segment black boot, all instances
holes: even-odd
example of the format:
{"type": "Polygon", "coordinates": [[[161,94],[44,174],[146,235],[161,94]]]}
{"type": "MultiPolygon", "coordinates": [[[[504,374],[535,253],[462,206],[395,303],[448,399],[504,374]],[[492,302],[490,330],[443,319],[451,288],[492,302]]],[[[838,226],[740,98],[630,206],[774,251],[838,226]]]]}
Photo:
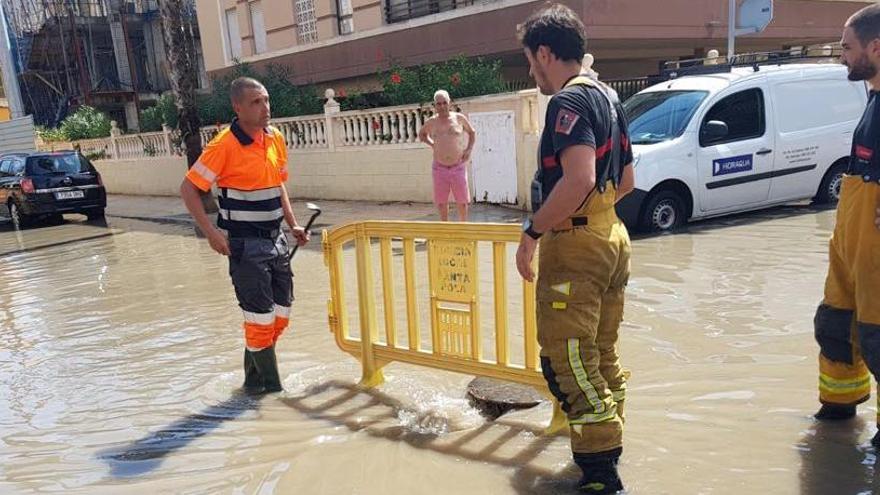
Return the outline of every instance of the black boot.
{"type": "Polygon", "coordinates": [[[277,361],[274,344],[273,346],[251,353],[252,358],[261,378],[265,393],[279,392],[283,390],[281,383],[277,366],[277,361]]]}
{"type": "Polygon", "coordinates": [[[597,460],[578,459],[578,454],[575,454],[575,463],[583,470],[583,475],[577,484],[577,489],[582,493],[598,495],[605,495],[614,494],[623,490],[622,482],[618,475],[617,468],[618,458],[608,458],[597,460]]]}
{"type": "Polygon", "coordinates": [[[253,353],[247,349],[244,350],[244,368],[245,380],[242,386],[243,392],[248,395],[256,395],[264,393],[264,389],[263,382],[254,362],[253,353]]]}
{"type": "Polygon", "coordinates": [[[847,420],[853,418],[856,414],[856,406],[852,405],[845,405],[823,404],[818,412],[814,415],[814,419],[826,421],[834,421],[847,420]]]}
{"type": "Polygon", "coordinates": [[[623,490],[623,483],[617,473],[617,462],[620,457],[621,448],[604,454],[574,454],[574,461],[584,474],[578,482],[577,488],[580,493],[591,493],[595,495],[606,495],[616,493],[623,490]]]}

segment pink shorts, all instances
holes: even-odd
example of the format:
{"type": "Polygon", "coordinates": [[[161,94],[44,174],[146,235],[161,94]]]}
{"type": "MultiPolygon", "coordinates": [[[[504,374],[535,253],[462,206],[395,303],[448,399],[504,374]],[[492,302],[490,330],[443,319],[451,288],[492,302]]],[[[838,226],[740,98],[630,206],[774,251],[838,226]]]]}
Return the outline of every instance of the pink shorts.
{"type": "Polygon", "coordinates": [[[451,191],[456,203],[461,204],[466,204],[470,202],[470,198],[467,175],[467,164],[463,162],[452,166],[445,166],[435,161],[432,166],[432,170],[434,189],[434,204],[448,204],[449,195],[451,191]]]}

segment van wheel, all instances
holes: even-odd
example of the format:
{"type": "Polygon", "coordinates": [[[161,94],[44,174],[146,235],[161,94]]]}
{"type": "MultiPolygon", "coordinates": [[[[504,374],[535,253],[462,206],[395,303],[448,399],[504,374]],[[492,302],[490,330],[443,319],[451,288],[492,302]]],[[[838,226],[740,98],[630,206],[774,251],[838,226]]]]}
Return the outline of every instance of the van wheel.
{"type": "Polygon", "coordinates": [[[686,221],[687,214],[685,210],[685,204],[678,194],[670,190],[662,190],[653,193],[646,203],[643,211],[642,224],[643,230],[650,232],[665,232],[672,231],[682,226],[686,221]]]}
{"type": "Polygon", "coordinates": [[[816,204],[836,204],[839,200],[844,173],[846,169],[846,162],[840,162],[829,169],[822,181],[815,199],[816,204]]]}

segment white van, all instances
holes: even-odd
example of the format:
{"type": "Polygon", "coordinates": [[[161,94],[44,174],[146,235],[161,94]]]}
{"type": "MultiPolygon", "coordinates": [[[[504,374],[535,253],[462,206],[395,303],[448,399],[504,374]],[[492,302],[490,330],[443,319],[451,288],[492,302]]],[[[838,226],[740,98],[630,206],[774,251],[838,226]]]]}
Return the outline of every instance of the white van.
{"type": "Polygon", "coordinates": [[[629,136],[634,148],[635,191],[618,205],[618,213],[629,226],[652,231],[671,230],[691,220],[762,208],[786,202],[813,198],[818,203],[833,203],[838,199],[841,179],[850,153],[852,135],[866,105],[868,93],[865,84],[848,81],[846,67],[835,64],[800,64],[733,68],[728,72],[680,77],[649,87],[624,102],[629,122],[629,136]]]}

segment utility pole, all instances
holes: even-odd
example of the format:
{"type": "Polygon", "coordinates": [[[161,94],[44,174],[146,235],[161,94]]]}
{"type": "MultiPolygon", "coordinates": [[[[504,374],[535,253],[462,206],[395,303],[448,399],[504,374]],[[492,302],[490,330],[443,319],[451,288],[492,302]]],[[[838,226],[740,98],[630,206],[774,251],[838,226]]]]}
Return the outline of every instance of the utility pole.
{"type": "Polygon", "coordinates": [[[728,25],[728,37],[727,58],[729,63],[732,63],[735,56],[735,48],[736,26],[736,22],[737,0],[729,0],[728,25]]]}

